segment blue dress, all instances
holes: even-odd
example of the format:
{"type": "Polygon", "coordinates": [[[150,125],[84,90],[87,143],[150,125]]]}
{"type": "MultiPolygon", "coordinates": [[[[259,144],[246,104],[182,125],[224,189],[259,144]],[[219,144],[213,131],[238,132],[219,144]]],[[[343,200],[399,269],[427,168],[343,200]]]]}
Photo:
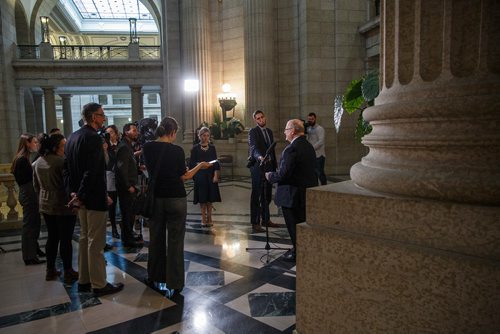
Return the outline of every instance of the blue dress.
{"type": "MultiPolygon", "coordinates": [[[[211,202],[209,203],[217,202],[221,202],[221,198],[218,183],[213,183],[213,177],[216,170],[220,170],[220,166],[218,162],[211,167],[206,169],[200,169],[193,178],[194,182],[194,195],[193,202],[194,204],[211,202]]],[[[208,162],[217,159],[217,155],[215,147],[210,143],[207,150],[202,149],[201,144],[195,144],[191,150],[190,161],[189,167],[192,168],[198,163],[204,161],[208,162]]]]}

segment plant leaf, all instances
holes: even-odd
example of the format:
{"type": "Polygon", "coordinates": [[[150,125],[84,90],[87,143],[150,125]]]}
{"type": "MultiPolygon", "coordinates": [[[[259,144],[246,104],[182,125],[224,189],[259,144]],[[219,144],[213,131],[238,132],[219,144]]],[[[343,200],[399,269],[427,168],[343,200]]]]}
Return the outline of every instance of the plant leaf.
{"type": "Polygon", "coordinates": [[[372,101],[379,95],[379,75],[378,71],[370,71],[365,77],[363,81],[361,86],[362,94],[365,100],[370,103],[372,101]]]}
{"type": "Polygon", "coordinates": [[[360,108],[364,101],[362,94],[361,86],[362,86],[363,79],[357,79],[352,81],[347,88],[343,100],[343,107],[346,112],[350,114],[354,113],[354,112],[360,108]]]}

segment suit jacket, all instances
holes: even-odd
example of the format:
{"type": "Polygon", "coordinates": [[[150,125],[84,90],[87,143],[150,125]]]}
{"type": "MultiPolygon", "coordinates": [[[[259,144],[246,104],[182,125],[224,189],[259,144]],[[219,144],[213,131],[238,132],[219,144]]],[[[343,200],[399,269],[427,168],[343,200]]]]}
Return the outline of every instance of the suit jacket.
{"type": "Polygon", "coordinates": [[[102,140],[95,129],[88,125],[84,125],[78,130],[71,134],[66,142],[63,174],[66,190],[68,194],[75,192],[87,209],[99,211],[108,211],[107,201],[106,180],[105,170],[106,166],[102,140]]]}
{"type": "Polygon", "coordinates": [[[137,163],[134,156],[134,152],[131,143],[128,142],[126,138],[123,138],[117,147],[115,172],[116,178],[116,189],[119,191],[126,191],[132,186],[136,187],[138,176],[138,172],[137,163]]]}
{"type": "Polygon", "coordinates": [[[314,148],[307,140],[305,136],[300,136],[285,148],[282,154],[277,171],[271,173],[269,179],[271,183],[278,183],[277,190],[275,197],[275,201],[278,206],[291,207],[305,207],[305,198],[306,188],[317,186],[318,182],[315,172],[316,157],[314,148]]]}
{"type": "MultiPolygon", "coordinates": [[[[259,157],[260,156],[264,157],[266,153],[268,147],[266,144],[264,136],[260,127],[257,126],[249,130],[248,142],[249,144],[249,153],[250,157],[254,159],[254,166],[258,166],[260,162],[259,157]]],[[[275,152],[274,147],[270,153],[270,166],[272,171],[276,170],[277,165],[275,152]]],[[[267,128],[268,133],[271,143],[274,142],[274,137],[271,129],[267,128]]]]}

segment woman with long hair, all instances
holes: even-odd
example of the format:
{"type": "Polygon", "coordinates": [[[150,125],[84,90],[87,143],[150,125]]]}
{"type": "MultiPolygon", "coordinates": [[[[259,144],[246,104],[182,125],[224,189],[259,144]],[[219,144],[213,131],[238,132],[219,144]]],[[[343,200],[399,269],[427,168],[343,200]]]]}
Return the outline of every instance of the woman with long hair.
{"type": "MultiPolygon", "coordinates": [[[[212,220],[212,202],[221,202],[221,198],[218,184],[220,177],[220,166],[217,161],[214,165],[204,170],[202,170],[193,177],[194,183],[194,191],[193,204],[200,204],[202,218],[201,227],[210,227],[213,225],[212,220]]],[[[214,145],[209,143],[210,135],[210,130],[206,127],[201,127],[198,133],[199,142],[192,147],[190,157],[190,168],[192,168],[198,163],[204,161],[212,161],[217,159],[217,153],[214,145]]]]}
{"type": "Polygon", "coordinates": [[[35,190],[38,194],[40,211],[43,215],[47,229],[48,235],[46,246],[47,261],[46,280],[48,281],[57,279],[61,273],[56,267],[56,260],[58,249],[63,263],[64,275],[64,282],[70,284],[78,279],[78,272],[74,271],[72,264],[73,253],[72,240],[76,219],[76,215],[67,205],[70,199],[65,190],[63,178],[64,152],[64,147],[66,140],[62,134],[54,134],[50,136],[45,135],[41,138],[39,152],[40,157],[33,163],[34,177],[33,181],[35,190]]]}
{"type": "Polygon", "coordinates": [[[178,125],[175,119],[171,117],[165,117],[157,128],[156,133],[158,139],[144,144],[143,153],[147,170],[150,178],[153,178],[154,188],[147,191],[154,191],[155,200],[152,218],[149,223],[150,237],[146,284],[153,288],[158,288],[161,283],[166,283],[168,296],[180,293],[184,286],[184,244],[185,226],[187,214],[187,201],[184,181],[192,178],[199,170],[210,167],[209,162],[200,162],[192,169],[187,171],[184,152],[181,147],[174,144],[177,135],[178,125]],[[168,230],[168,243],[165,235],[168,230]]]}
{"type": "Polygon", "coordinates": [[[45,263],[45,261],[38,258],[38,256],[46,256],[39,248],[38,240],[40,233],[41,222],[37,197],[33,185],[33,171],[31,163],[30,155],[38,150],[38,140],[34,135],[26,133],[20,136],[16,154],[11,165],[11,172],[14,176],[19,188],[19,201],[22,207],[23,211],[22,244],[22,253],[23,259],[26,265],[33,265],[45,263]]]}
{"type": "Polygon", "coordinates": [[[109,207],[109,219],[111,223],[112,231],[112,237],[117,239],[121,238],[117,230],[116,218],[117,198],[117,192],[116,187],[115,178],[116,156],[117,146],[120,140],[118,128],[114,125],[108,125],[105,130],[109,135],[109,142],[107,150],[107,154],[108,158],[106,166],[107,188],[108,196],[112,199],[113,203],[109,207]]]}

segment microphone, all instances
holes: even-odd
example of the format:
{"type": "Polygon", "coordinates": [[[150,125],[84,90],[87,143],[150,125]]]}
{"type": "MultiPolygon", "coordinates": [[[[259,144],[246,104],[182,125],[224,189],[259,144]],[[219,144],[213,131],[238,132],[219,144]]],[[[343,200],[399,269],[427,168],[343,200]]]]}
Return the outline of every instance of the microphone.
{"type": "Polygon", "coordinates": [[[265,156],[268,156],[275,147],[277,143],[275,140],[269,147],[266,151],[265,156]]]}

